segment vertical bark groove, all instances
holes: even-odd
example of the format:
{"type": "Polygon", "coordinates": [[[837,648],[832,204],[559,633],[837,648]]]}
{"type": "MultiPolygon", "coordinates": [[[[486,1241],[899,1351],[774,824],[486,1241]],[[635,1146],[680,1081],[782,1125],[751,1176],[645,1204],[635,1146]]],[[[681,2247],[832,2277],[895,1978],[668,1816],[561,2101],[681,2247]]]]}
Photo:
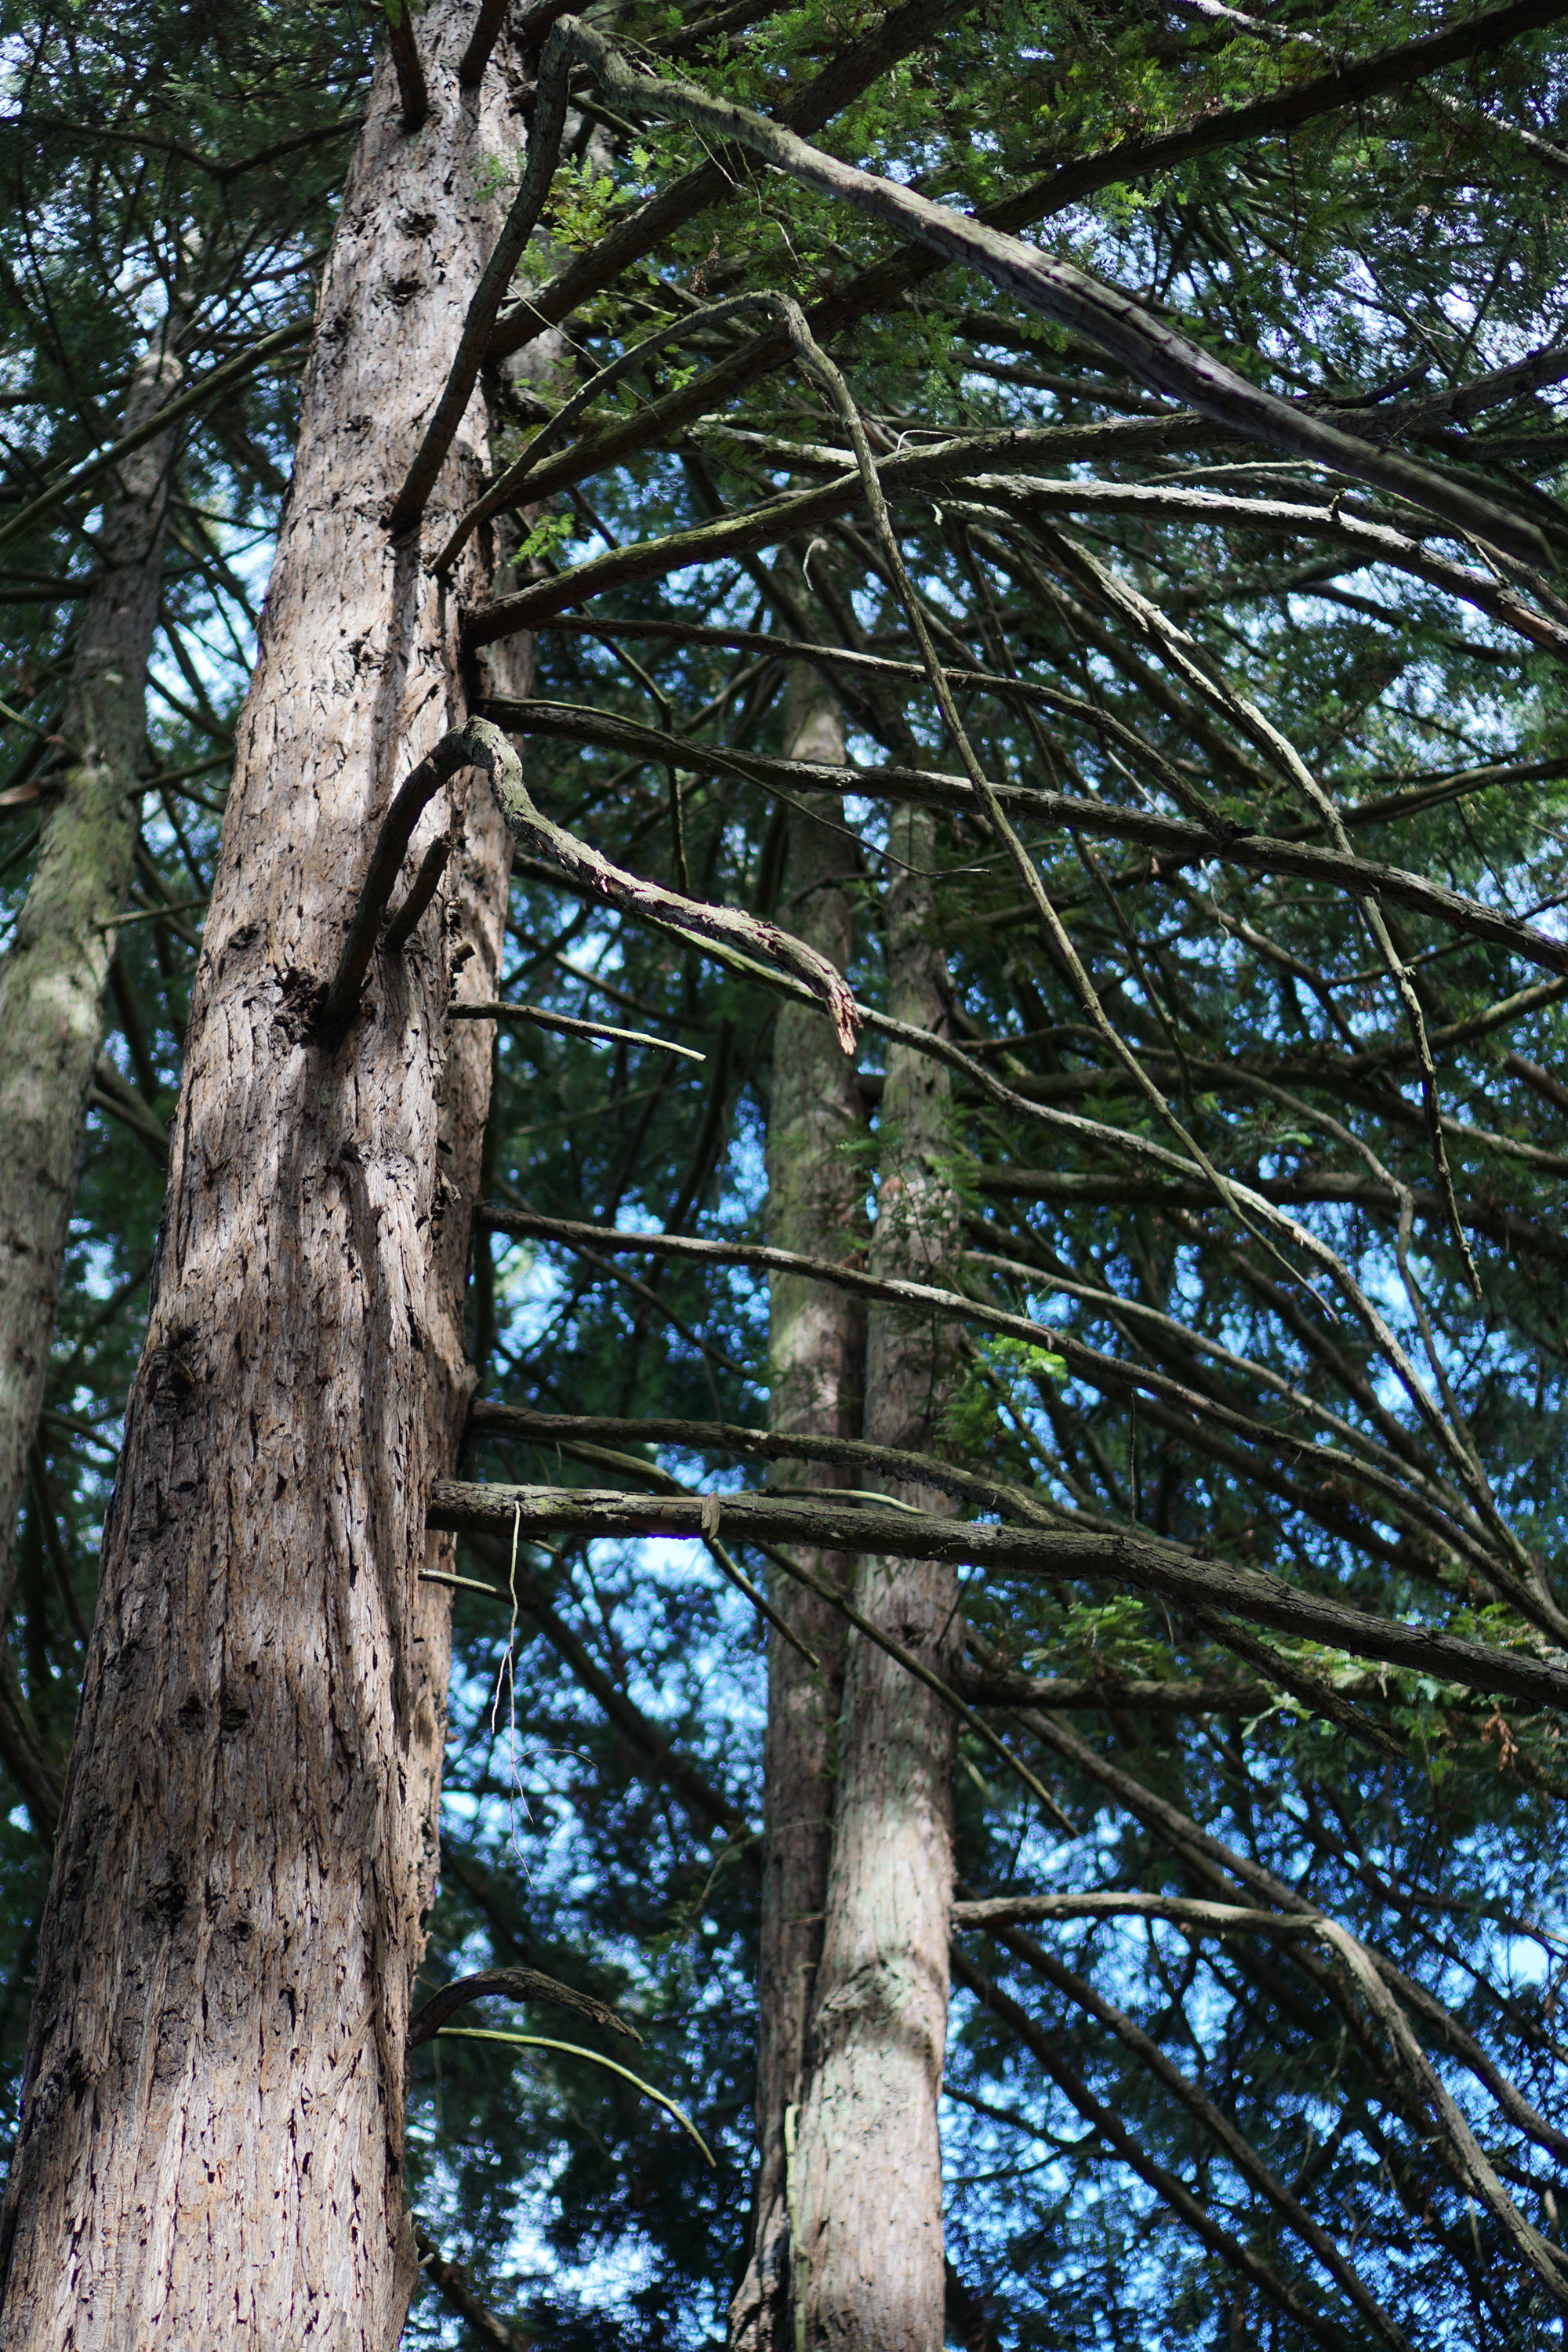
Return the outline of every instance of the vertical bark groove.
{"type": "MultiPolygon", "coordinates": [[[[20,2137],[6,2196],[0,2343],[7,2347],[390,2347],[399,2336],[417,2263],[402,2190],[406,2012],[432,1888],[447,1654],[447,1597],[418,1575],[440,1552],[422,1527],[427,1478],[451,1456],[467,1393],[460,1288],[489,1072],[489,1032],[445,1019],[453,971],[466,960],[493,994],[504,919],[505,835],[486,789],[463,774],[426,812],[407,868],[448,828],[461,847],[400,958],[380,957],[360,1020],[336,1054],[313,1042],[310,1023],[383,812],[401,775],[464,711],[452,608],[412,547],[389,544],[384,515],[445,376],[500,215],[479,190],[487,156],[515,143],[496,78],[464,94],[455,78],[471,9],[443,0],[418,20],[433,111],[418,141],[405,136],[391,62],[379,67],[324,283],[297,451],[194,996],[151,1320],[106,1533],[100,1593],[41,1947],[20,2137]]],[[[487,454],[476,403],[438,484],[427,527],[439,531],[475,494],[487,454]]]]}

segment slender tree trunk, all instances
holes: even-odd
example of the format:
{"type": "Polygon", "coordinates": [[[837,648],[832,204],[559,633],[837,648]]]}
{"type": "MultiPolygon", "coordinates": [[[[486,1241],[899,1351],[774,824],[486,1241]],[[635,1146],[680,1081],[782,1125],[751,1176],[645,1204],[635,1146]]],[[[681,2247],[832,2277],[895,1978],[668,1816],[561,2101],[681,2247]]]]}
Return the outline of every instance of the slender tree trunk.
{"type": "MultiPolygon", "coordinates": [[[[399,2336],[417,2260],[403,2196],[405,2018],[433,1883],[447,1650],[446,1594],[419,1577],[439,1550],[423,1533],[427,1478],[450,1459],[465,1400],[460,1287],[489,1066],[489,1034],[444,1018],[454,969],[471,960],[463,987],[493,993],[504,911],[505,844],[487,793],[463,773],[426,814],[405,877],[440,832],[459,835],[442,890],[397,961],[380,958],[362,1017],[337,1053],[310,1031],[382,813],[402,775],[464,711],[451,603],[412,547],[389,543],[384,517],[447,372],[499,215],[485,165],[518,144],[494,67],[478,93],[456,83],[472,6],[441,0],[415,22],[433,104],[425,130],[409,138],[388,62],[378,69],[323,288],[297,453],[198,971],[148,1339],[132,1393],[41,1948],[18,2147],[6,2195],[0,2343],[8,2347],[390,2347],[399,2336]]],[[[476,403],[437,489],[426,545],[475,491],[486,452],[476,403]]]]}
{"type": "MultiPolygon", "coordinates": [[[[811,2021],[807,2088],[796,2136],[795,2345],[851,2352],[937,2352],[943,2340],[944,2286],[938,2102],[946,2034],[953,1717],[880,1648],[854,1634],[848,1647],[823,1946],[811,2021]]],[[[889,1050],[881,1118],[881,1177],[870,1266],[879,1276],[941,1279],[956,1249],[956,1203],[948,1168],[950,1087],[946,1070],[904,1048],[889,1050]]],[[[944,1023],[944,972],[932,936],[934,825],[929,811],[898,813],[889,838],[896,866],[887,899],[889,1009],[900,1020],[939,1033],[944,1023]]],[[[948,1345],[940,1327],[873,1307],[868,1318],[864,1434],[873,1443],[929,1450],[939,1444],[948,1345]]],[[[866,1559],[858,1582],[860,1610],[947,1678],[961,1649],[955,1571],[934,1563],[866,1559]]],[[[926,1511],[952,1507],[933,1489],[896,1489],[926,1511]]]]}
{"type": "MultiPolygon", "coordinates": [[[[765,1841],[759,1954],[758,2168],[750,2261],[730,2315],[734,2352],[782,2352],[789,2344],[789,2165],[786,2142],[802,2093],[806,2021],[821,1945],[831,1832],[833,1748],[842,1696],[844,1620],[782,1574],[773,1580],[773,1602],[822,1664],[818,1674],[776,1633],[771,1637],[764,1776],[765,1841]]],[[[841,1255],[863,1242],[866,1170],[846,1148],[859,1139],[864,1127],[853,1059],[840,1051],[830,1024],[818,1012],[785,1004],[776,1015],[767,1152],[769,1242],[818,1257],[841,1255]]],[[[865,1317],[846,1294],[795,1277],[774,1277],[770,1290],[770,1425],[775,1432],[859,1434],[865,1317]]],[[[854,906],[848,887],[858,871],[858,853],[835,809],[792,817],[784,921],[847,971],[855,942],[854,906]]],[[[811,665],[795,665],[786,682],[784,751],[788,758],[841,763],[845,756],[842,712],[832,689],[811,665]]],[[[807,1487],[835,1483],[831,1465],[781,1465],[776,1481],[807,1487]]],[[[847,1586],[853,1564],[840,1555],[809,1554],[814,1571],[847,1586]]]]}
{"type": "MultiPolygon", "coordinates": [[[[36,868],[13,944],[0,963],[0,1624],[8,1613],[14,1581],[16,1529],[28,1454],[42,1409],[66,1244],[83,1140],[87,1097],[104,1036],[103,992],[114,945],[114,924],[129,896],[139,822],[147,667],[158,614],[172,433],[121,462],[119,488],[108,503],[73,660],[62,734],[69,749],[42,785],[49,799],[36,868]]],[[[134,430],[169,394],[181,371],[174,358],[154,355],[139,367],[125,411],[124,430],[134,430]]]]}

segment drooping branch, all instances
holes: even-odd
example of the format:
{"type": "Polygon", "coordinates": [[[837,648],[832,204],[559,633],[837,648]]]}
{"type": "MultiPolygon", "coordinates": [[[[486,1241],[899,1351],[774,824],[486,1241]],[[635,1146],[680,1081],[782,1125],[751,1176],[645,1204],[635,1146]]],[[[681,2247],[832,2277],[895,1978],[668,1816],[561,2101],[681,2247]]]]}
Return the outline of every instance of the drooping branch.
{"type": "Polygon", "coordinates": [[[986,2009],[1006,2024],[1103,2141],[1147,2183],[1204,2244],[1300,2326],[1313,2340],[1342,2352],[1342,2330],[1311,2308],[1252,2245],[1242,2243],[1177,2177],[1151,2155],[1139,2137],[1097,2096],[1068,2056],[1059,2037],[1046,2031],[956,1944],[951,1956],[953,1975],[986,2009]]]}
{"type": "MultiPolygon", "coordinates": [[[[1016,1718],[1044,1744],[1106,1792],[1231,1899],[1238,1885],[1287,1915],[1327,1920],[1327,1916],[1299,1886],[1288,1885],[1250,1857],[1237,1851],[1051,1716],[1023,1709],[1016,1718]]],[[[1510,2121],[1531,2139],[1561,2158],[1568,2158],[1568,2136],[1536,2110],[1449,2009],[1381,1953],[1363,1947],[1394,1993],[1487,2089],[1510,2121]]]]}
{"type": "MultiPolygon", "coordinates": [[[[1253,105],[1216,110],[1179,138],[1186,157],[1291,128],[1345,104],[1347,88],[1361,95],[1397,89],[1415,77],[1508,41],[1560,13],[1560,0],[1549,0],[1538,20],[1533,6],[1495,10],[1291,87],[1253,105]],[[1276,120],[1260,115],[1257,106],[1290,110],[1276,120]]],[[[637,418],[610,425],[559,470],[561,478],[539,486],[541,495],[613,465],[711,412],[786,360],[788,340],[775,329],[637,418]]],[[[681,204],[660,196],[500,322],[491,349],[497,358],[508,355],[575,308],[690,215],[681,204]]],[[[981,223],[1015,233],[1106,186],[1161,166],[1150,151],[1162,142],[1146,142],[1142,163],[1134,141],[1062,165],[982,210],[981,223]]],[[[814,306],[810,324],[819,339],[853,325],[868,314],[891,306],[943,266],[942,257],[916,245],[902,247],[814,306]]],[[[1161,420],[1138,429],[1163,437],[1170,428],[1161,420]]],[[[1375,439],[1385,431],[1385,418],[1369,418],[1375,439]]],[[[818,125],[801,119],[793,127],[805,133],[818,125]]]]}
{"type": "Polygon", "coordinates": [[[405,780],[384,818],[316,1023],[319,1038],[333,1051],[343,1042],[356,1016],[384,912],[419,817],[437,791],[465,765],[485,771],[508,826],[520,841],[555,858],[565,873],[625,911],[683,924],[709,938],[765,956],[802,982],[830,1013],[846,1052],[853,1050],[858,1012],[847,985],[830,963],[776,926],[742,911],[689,899],[622,869],[538,812],[526,788],[520,761],[500,729],[484,719],[473,719],[448,732],[405,780]]]}
{"type": "MultiPolygon", "coordinates": [[[[564,77],[574,59],[589,63],[613,103],[637,113],[685,121],[712,136],[744,146],[790,176],[961,266],[978,269],[1014,299],[1089,341],[1155,392],[1184,401],[1246,437],[1387,489],[1529,564],[1552,568],[1550,551],[1536,525],[1421,465],[1390,455],[1258,388],[1125,295],[1038,248],[942,206],[917,191],[842,163],[781,125],[693,86],[636,71],[614,45],[578,17],[559,20],[541,61],[541,88],[564,77]]],[[[1557,5],[1557,0],[1524,0],[1524,5],[1557,5]]]]}
{"type": "Polygon", "coordinates": [[[479,748],[475,761],[486,769],[506,823],[519,841],[554,858],[565,873],[627,912],[685,926],[701,936],[766,959],[803,983],[827,1013],[846,1053],[853,1051],[860,1013],[844,979],[828,961],[770,921],[741,910],[689,898],[618,867],[540,813],[526,790],[520,761],[499,729],[479,719],[468,722],[468,732],[479,748]]]}
{"type": "Polygon", "coordinates": [[[1000,1942],[1081,2011],[1115,2033],[1147,2075],[1162,2083],[1223,2152],[1240,2176],[1310,2248],[1331,2278],[1394,2352],[1408,2352],[1407,2339],[1333,2240],[1265,2162],[1231,2119],[1168,2055],[1156,2039],[1030,1937],[998,1921],[991,1929],[1000,1942]]]}
{"type": "MultiPolygon", "coordinates": [[[[1282,874],[1353,894],[1373,894],[1389,904],[1437,921],[1559,976],[1568,974],[1568,941],[1409,870],[1273,834],[1253,832],[1219,819],[1211,829],[1145,808],[1003,782],[993,787],[1003,805],[1051,829],[1062,827],[1152,852],[1173,866],[1218,860],[1250,872],[1282,874]]],[[[641,723],[576,705],[495,699],[485,707],[511,731],[589,743],[713,773],[732,773],[783,790],[843,793],[847,782],[857,793],[895,800],[915,799],[958,809],[977,805],[967,778],[938,771],[888,766],[851,771],[674,738],[641,723]]]]}

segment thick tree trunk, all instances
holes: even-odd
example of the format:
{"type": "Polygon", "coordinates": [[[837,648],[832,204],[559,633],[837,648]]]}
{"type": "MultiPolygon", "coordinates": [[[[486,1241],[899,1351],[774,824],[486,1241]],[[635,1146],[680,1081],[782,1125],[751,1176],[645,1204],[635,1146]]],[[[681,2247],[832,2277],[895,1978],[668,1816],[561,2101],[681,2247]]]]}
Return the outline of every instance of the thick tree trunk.
{"type": "MultiPolygon", "coordinates": [[[[795,2292],[803,2305],[795,2342],[840,2352],[937,2352],[943,2340],[944,2286],[938,2102],[946,2037],[953,1717],[882,1650],[856,1634],[849,1641],[823,1946],[811,2020],[807,2089],[797,2129],[795,2292]]],[[[890,1049],[881,1111],[881,1176],[870,1266],[879,1276],[942,1279],[956,1248],[956,1202],[948,1168],[950,1083],[944,1068],[905,1049],[890,1049]]],[[[949,1340],[940,1327],[873,1306],[868,1320],[864,1434],[876,1444],[931,1450],[939,1444],[949,1340]]],[[[889,1012],[902,1021],[939,1033],[944,1024],[944,972],[932,937],[934,824],[927,810],[896,814],[889,846],[906,870],[895,869],[887,901],[889,1012]]],[[[858,1582],[861,1612],[948,1678],[962,1647],[955,1570],[934,1563],[866,1559],[858,1582]]],[[[929,1488],[897,1489],[924,1510],[948,1511],[951,1501],[929,1488]]]]}
{"type": "MultiPolygon", "coordinates": [[[[802,2093],[806,2021],[820,1951],[831,1832],[833,1748],[843,1692],[844,1619],[782,1574],[773,1580],[773,1602],[821,1663],[819,1675],[776,1633],[771,1637],[764,1778],[765,1843],[759,1948],[758,2167],[750,2261],[730,2315],[734,2352],[783,2352],[789,2345],[789,2167],[786,2141],[802,2093]]],[[[853,1059],[841,1052],[830,1024],[819,1012],[787,1004],[776,1015],[767,1150],[768,1238],[774,1246],[836,1258],[863,1243],[866,1171],[849,1150],[864,1130],[853,1059]]],[[[770,1427],[775,1431],[859,1435],[864,1344],[864,1311],[842,1292],[794,1277],[774,1278],[770,1290],[770,1427]]],[[[792,817],[784,922],[846,971],[854,949],[854,905],[847,887],[858,871],[858,853],[834,809],[792,817]]],[[[842,764],[846,751],[837,698],[815,667],[796,664],[786,680],[784,756],[842,764]]],[[[835,1483],[831,1465],[781,1465],[774,1482],[805,1487],[835,1483]]],[[[813,1571],[847,1586],[853,1564],[841,1555],[805,1554],[813,1571]]]]}
{"type": "MultiPolygon", "coordinates": [[[[456,83],[472,7],[442,0],[415,21],[433,100],[429,122],[410,139],[389,64],[378,70],[323,288],[297,455],[198,971],[148,1340],[132,1394],[38,1966],[20,2137],[6,2196],[0,2343],[8,2347],[391,2347],[400,2333],[416,2260],[402,2189],[405,2018],[433,1882],[448,1634],[445,1592],[419,1577],[439,1550],[423,1533],[427,1478],[450,1457],[466,1397],[460,1282],[490,1061],[489,1034],[445,1020],[453,969],[471,954],[465,987],[493,993],[504,911],[505,841],[486,788],[463,773],[426,813],[405,876],[443,830],[461,835],[440,894],[395,963],[382,955],[360,1021],[334,1053],[310,1029],[383,812],[402,775],[464,711],[449,597],[385,530],[386,512],[444,380],[499,215],[485,166],[519,144],[492,72],[478,93],[456,83]]],[[[424,536],[433,545],[479,482],[486,451],[476,404],[440,480],[424,536]]]]}
{"type": "MultiPolygon", "coordinates": [[[[103,992],[114,945],[114,924],[129,896],[140,813],[146,673],[159,608],[171,434],[121,462],[119,488],[108,502],[73,661],[62,735],[69,750],[43,783],[49,799],[34,877],[11,948],[0,962],[0,1624],[8,1612],[15,1574],[15,1537],[27,1458],[42,1406],[90,1084],[104,1037],[103,992]]],[[[169,394],[181,371],[173,357],[152,357],[137,370],[123,427],[134,431],[169,394]]]]}

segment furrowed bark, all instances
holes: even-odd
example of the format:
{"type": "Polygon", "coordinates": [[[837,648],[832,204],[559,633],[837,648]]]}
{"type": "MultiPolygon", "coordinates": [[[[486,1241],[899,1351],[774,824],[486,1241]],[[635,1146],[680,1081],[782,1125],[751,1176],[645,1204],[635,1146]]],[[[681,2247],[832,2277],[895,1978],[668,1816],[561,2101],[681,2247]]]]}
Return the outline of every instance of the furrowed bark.
{"type": "MultiPolygon", "coordinates": [[[[7,1615],[15,1574],[14,1539],[27,1458],[41,1412],[89,1089],[105,1033],[102,996],[114,946],[114,922],[129,897],[142,798],[136,774],[145,730],[145,678],[159,604],[172,427],[123,459],[105,512],[61,729],[66,746],[15,941],[0,964],[0,1623],[7,1615]]],[[[136,432],[168,398],[182,372],[174,358],[154,356],[142,364],[126,407],[126,432],[136,432]]]]}
{"type": "MultiPolygon", "coordinates": [[[[451,965],[493,994],[504,907],[505,835],[488,786],[463,771],[428,810],[409,850],[409,873],[443,830],[458,839],[440,893],[395,962],[383,954],[357,1024],[335,1053],[316,1041],[311,1018],[396,782],[464,712],[446,595],[385,533],[386,510],[447,373],[500,214],[480,194],[489,157],[510,144],[502,95],[457,87],[471,7],[443,0],[416,21],[432,113],[419,141],[406,138],[391,61],[381,61],[325,278],[296,459],[197,974],[147,1343],[132,1392],[39,1959],[20,2133],[5,2201],[0,2344],[9,2347],[390,2346],[399,2336],[418,2260],[403,2196],[405,2028],[435,1868],[449,1594],[419,1576],[447,1551],[423,1533],[425,1486],[454,1453],[466,1397],[460,1288],[490,1058],[485,1024],[446,1025],[451,965]]],[[[487,459],[479,412],[468,416],[433,502],[444,520],[473,499],[487,459]]]]}
{"type": "MultiPolygon", "coordinates": [[[[802,2307],[795,2341],[857,2352],[938,2352],[944,2336],[944,2280],[938,2101],[946,2039],[953,1717],[879,1646],[857,1634],[848,1645],[832,1853],[808,2056],[810,2072],[796,2133],[793,2287],[802,2307]]],[[[908,1047],[889,1051],[881,1116],[881,1178],[870,1265],[881,1274],[928,1273],[951,1262],[957,1245],[956,1200],[946,1170],[951,1080],[946,1069],[908,1047]]],[[[889,834],[895,872],[886,902],[889,1011],[915,1028],[939,1032],[945,1023],[945,972],[933,937],[935,822],[928,811],[896,810],[889,834]]],[[[868,1313],[865,1433],[871,1443],[931,1451],[938,1443],[949,1355],[942,1326],[879,1303],[868,1313]]],[[[963,1647],[954,1571],[940,1562],[867,1559],[856,1594],[861,1611],[950,1683],[963,1647]]],[[[952,1508],[937,1488],[899,1486],[901,1498],[937,1514],[952,1508]]]]}
{"type": "MultiPolygon", "coordinates": [[[[771,1636],[764,1777],[765,1839],[759,1952],[758,2168],[750,2261],[730,2315],[730,2340],[736,2352],[786,2352],[791,2344],[787,2114],[802,2098],[809,2009],[821,1952],[832,1828],[834,1744],[843,1693],[845,1621],[825,1602],[784,1575],[773,1576],[770,1598],[823,1666],[818,1675],[778,1633],[771,1636]]],[[[784,1003],[776,1015],[767,1150],[769,1240],[778,1246],[839,1257],[862,1238],[865,1174],[848,1150],[864,1127],[853,1058],[843,1052],[829,1023],[810,1007],[784,1003]]],[[[858,1436],[865,1333],[864,1308],[843,1292],[794,1275],[775,1275],[770,1286],[770,1433],[858,1436]]],[[[859,868],[857,846],[842,828],[804,811],[792,815],[784,919],[802,938],[847,972],[854,950],[855,921],[848,885],[859,868]]],[[[846,759],[842,711],[833,689],[809,664],[794,664],[787,678],[784,733],[787,757],[841,766],[846,759]]],[[[807,1488],[833,1484],[833,1465],[792,1459],[778,1465],[774,1483],[807,1488]]],[[[812,1549],[803,1558],[819,1579],[847,1587],[854,1571],[850,1556],[812,1549]]]]}

